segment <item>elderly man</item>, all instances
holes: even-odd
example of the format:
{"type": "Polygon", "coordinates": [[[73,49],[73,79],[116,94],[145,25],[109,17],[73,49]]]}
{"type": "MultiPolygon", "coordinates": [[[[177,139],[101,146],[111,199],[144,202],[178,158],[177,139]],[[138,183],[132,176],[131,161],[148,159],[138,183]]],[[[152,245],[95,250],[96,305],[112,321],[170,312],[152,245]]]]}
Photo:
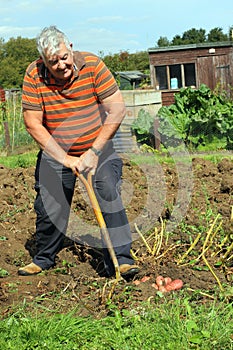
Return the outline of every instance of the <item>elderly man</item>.
{"type": "MultiPolygon", "coordinates": [[[[55,27],[51,26],[42,30],[37,39],[37,45],[41,58],[33,62],[28,66],[24,78],[22,100],[24,118],[26,129],[39,145],[40,149],[38,156],[35,174],[35,187],[37,194],[35,201],[36,221],[36,237],[37,251],[32,263],[17,270],[20,275],[30,275],[35,274],[54,266],[56,255],[62,247],[63,242],[67,227],[77,172],[84,173],[93,172],[93,184],[112,242],[120,268],[121,275],[126,278],[132,278],[139,270],[130,254],[131,244],[131,235],[128,221],[122,202],[119,189],[122,172],[122,161],[115,152],[111,140],[119,127],[125,115],[125,107],[122,96],[112,75],[103,62],[96,55],[86,52],[73,51],[72,46],[66,35],[55,27]]],[[[114,269],[107,248],[103,247],[106,272],[108,276],[114,275],[114,269]]]]}

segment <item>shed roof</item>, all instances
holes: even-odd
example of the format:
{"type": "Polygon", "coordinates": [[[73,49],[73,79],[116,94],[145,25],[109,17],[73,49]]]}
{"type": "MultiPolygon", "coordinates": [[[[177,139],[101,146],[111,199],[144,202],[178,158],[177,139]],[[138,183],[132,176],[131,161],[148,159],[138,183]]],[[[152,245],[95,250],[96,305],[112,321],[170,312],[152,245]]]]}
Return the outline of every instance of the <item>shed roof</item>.
{"type": "Polygon", "coordinates": [[[137,70],[133,71],[119,71],[115,72],[115,74],[120,75],[120,76],[125,78],[126,79],[130,80],[141,79],[147,77],[147,75],[137,70]]]}
{"type": "Polygon", "coordinates": [[[170,46],[150,48],[148,50],[149,53],[158,52],[176,51],[183,50],[187,50],[199,48],[205,48],[228,47],[233,47],[233,42],[231,41],[225,41],[221,42],[210,42],[193,44],[183,45],[170,46]]]}

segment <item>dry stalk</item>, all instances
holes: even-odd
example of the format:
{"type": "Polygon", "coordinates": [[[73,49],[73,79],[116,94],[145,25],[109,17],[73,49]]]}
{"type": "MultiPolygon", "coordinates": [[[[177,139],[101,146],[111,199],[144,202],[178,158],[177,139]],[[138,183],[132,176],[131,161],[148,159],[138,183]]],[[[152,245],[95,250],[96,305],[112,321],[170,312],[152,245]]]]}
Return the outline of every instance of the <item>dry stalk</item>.
{"type": "Polygon", "coordinates": [[[229,239],[229,235],[226,235],[222,241],[218,246],[218,250],[212,253],[213,258],[214,257],[220,253],[221,253],[222,249],[223,249],[224,245],[227,241],[229,239]]]}
{"type": "Polygon", "coordinates": [[[154,246],[152,251],[153,255],[158,255],[161,249],[164,233],[165,227],[164,223],[161,218],[161,227],[160,234],[158,234],[158,231],[155,227],[155,238],[156,238],[154,246]]]}
{"type": "Polygon", "coordinates": [[[223,263],[226,259],[229,260],[227,258],[229,254],[230,254],[233,249],[233,241],[231,244],[227,249],[227,250],[223,256],[222,259],[223,263]]]}
{"type": "Polygon", "coordinates": [[[172,245],[165,250],[161,255],[157,256],[156,255],[156,260],[160,259],[165,256],[168,252],[180,246],[180,244],[176,244],[172,245]]]}
{"type": "Polygon", "coordinates": [[[223,288],[221,283],[219,279],[210,265],[207,260],[204,254],[203,255],[202,257],[205,263],[214,277],[218,284],[221,291],[223,292],[224,290],[224,288],[223,288]]]}
{"type": "Polygon", "coordinates": [[[189,248],[178,261],[177,263],[178,265],[182,263],[189,254],[194,248],[197,244],[201,236],[201,233],[198,233],[197,237],[195,239],[192,244],[191,244],[189,248]]]}
{"type": "Polygon", "coordinates": [[[150,255],[155,256],[157,256],[159,253],[161,249],[163,240],[164,232],[164,225],[162,221],[161,229],[159,233],[156,227],[155,227],[154,231],[146,240],[142,233],[139,229],[136,223],[135,224],[135,228],[137,232],[142,240],[148,251],[150,255]],[[149,243],[150,242],[152,241],[153,238],[153,246],[151,247],[149,243]]]}
{"type": "MultiPolygon", "coordinates": [[[[198,293],[204,296],[208,297],[212,299],[215,299],[215,297],[206,293],[199,291],[198,292],[198,293]]],[[[191,288],[187,288],[188,291],[195,292],[195,290],[191,288]]]]}
{"type": "Polygon", "coordinates": [[[137,256],[138,251],[139,253],[139,249],[135,252],[133,252],[132,248],[130,251],[132,258],[136,261],[140,260],[139,259],[137,256]]]}
{"type": "MultiPolygon", "coordinates": [[[[207,252],[212,244],[212,239],[210,244],[208,244],[209,242],[210,237],[212,233],[218,219],[220,215],[221,214],[218,214],[212,224],[208,232],[207,233],[203,246],[201,254],[197,257],[196,261],[200,259],[203,255],[204,254],[207,252]]],[[[215,231],[213,235],[215,236],[218,230],[219,226],[218,227],[216,231],[215,231]]]]}
{"type": "Polygon", "coordinates": [[[210,265],[205,256],[206,251],[210,248],[210,244],[209,246],[208,243],[210,236],[217,221],[220,215],[218,214],[215,219],[210,228],[208,232],[205,240],[203,246],[202,250],[202,254],[201,255],[205,263],[214,277],[218,284],[221,291],[223,292],[224,290],[221,283],[219,279],[210,265]]]}
{"type": "MultiPolygon", "coordinates": [[[[119,283],[119,279],[115,278],[117,279],[111,280],[113,281],[108,281],[104,284],[103,289],[101,295],[101,303],[104,303],[105,300],[106,288],[108,285],[112,285],[109,293],[108,294],[107,299],[110,300],[111,300],[112,296],[113,296],[116,285],[119,283]]],[[[121,280],[123,280],[122,277],[121,280]]]]}
{"type": "Polygon", "coordinates": [[[136,223],[134,224],[135,226],[135,228],[140,237],[145,245],[149,253],[152,254],[152,250],[148,243],[147,244],[147,240],[146,240],[141,232],[138,227],[136,223]]]}

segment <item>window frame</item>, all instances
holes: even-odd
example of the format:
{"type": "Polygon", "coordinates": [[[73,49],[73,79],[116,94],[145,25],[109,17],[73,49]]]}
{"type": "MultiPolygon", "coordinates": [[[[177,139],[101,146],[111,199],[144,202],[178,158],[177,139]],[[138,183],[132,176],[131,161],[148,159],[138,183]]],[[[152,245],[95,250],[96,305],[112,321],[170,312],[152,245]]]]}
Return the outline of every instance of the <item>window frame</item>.
{"type": "MultiPolygon", "coordinates": [[[[178,82],[178,87],[174,89],[176,89],[185,88],[190,86],[197,87],[197,81],[196,66],[195,62],[187,62],[187,63],[160,65],[158,65],[154,66],[155,81],[155,85],[156,89],[161,90],[174,90],[171,86],[171,79],[173,78],[174,72],[175,70],[180,71],[178,78],[177,76],[178,82]],[[162,88],[160,86],[159,82],[160,80],[157,73],[162,67],[165,69],[165,74],[166,84],[163,83],[162,88]],[[189,78],[187,76],[187,69],[189,65],[191,68],[191,64],[192,66],[191,70],[193,74],[194,75],[189,78]],[[190,80],[194,82],[194,84],[186,85],[186,81],[190,80]],[[163,87],[166,86],[166,88],[163,87]]],[[[164,82],[164,77],[162,78],[163,82],[164,82]]]]}

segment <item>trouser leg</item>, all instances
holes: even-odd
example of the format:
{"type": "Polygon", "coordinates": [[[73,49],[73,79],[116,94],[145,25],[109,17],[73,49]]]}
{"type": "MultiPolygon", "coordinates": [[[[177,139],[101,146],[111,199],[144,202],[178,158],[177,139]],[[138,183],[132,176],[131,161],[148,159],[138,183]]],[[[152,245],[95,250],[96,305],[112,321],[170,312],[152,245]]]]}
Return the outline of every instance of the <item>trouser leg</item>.
{"type": "Polygon", "coordinates": [[[75,177],[70,169],[64,167],[53,160],[39,157],[36,168],[35,178],[36,180],[35,187],[37,194],[34,207],[37,215],[36,222],[36,238],[37,252],[32,261],[43,269],[47,269],[54,265],[56,255],[62,247],[67,227],[75,182],[75,177]]]}
{"type": "MultiPolygon", "coordinates": [[[[132,239],[129,225],[125,210],[121,199],[120,190],[122,171],[122,161],[115,153],[108,158],[108,159],[101,161],[94,177],[94,187],[95,191],[110,237],[113,246],[119,265],[124,264],[135,264],[130,253],[132,239]]],[[[109,255],[109,252],[103,239],[104,253],[104,260],[107,274],[111,275],[114,273],[114,267],[109,255]]]]}

